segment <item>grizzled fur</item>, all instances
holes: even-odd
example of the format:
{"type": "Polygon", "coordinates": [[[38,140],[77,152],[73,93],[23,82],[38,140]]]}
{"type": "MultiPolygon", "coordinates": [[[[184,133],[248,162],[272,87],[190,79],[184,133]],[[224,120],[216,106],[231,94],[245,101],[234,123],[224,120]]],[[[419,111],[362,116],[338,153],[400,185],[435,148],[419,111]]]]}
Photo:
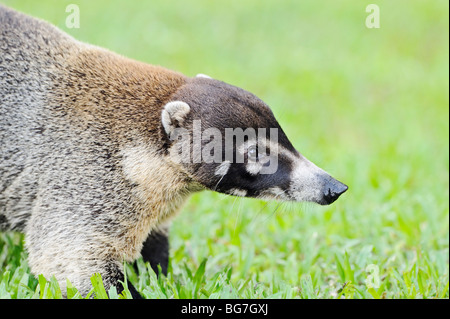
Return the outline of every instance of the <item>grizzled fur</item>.
{"type": "Polygon", "coordinates": [[[161,108],[173,92],[187,81],[185,76],[165,69],[132,61],[102,49],[78,42],[50,25],[0,6],[0,228],[25,232],[30,266],[34,272],[57,276],[63,283],[66,276],[83,293],[87,293],[90,285],[89,278],[93,272],[102,273],[106,287],[116,283],[121,274],[122,260],[133,261],[139,254],[143,243],[150,231],[176,211],[186,198],[190,187],[190,177],[177,167],[166,164],[159,159],[166,143],[161,133],[160,116],[161,108]],[[145,160],[154,163],[145,169],[154,181],[150,186],[138,166],[145,165],[145,160]]]}
{"type": "MultiPolygon", "coordinates": [[[[123,261],[131,262],[141,255],[156,271],[159,264],[163,273],[167,273],[169,247],[167,233],[171,218],[175,215],[192,192],[209,188],[230,195],[294,201],[310,201],[325,205],[334,202],[347,188],[297,152],[283,132],[269,107],[254,95],[234,86],[203,76],[190,78],[176,72],[131,60],[101,48],[79,42],[45,22],[27,16],[0,5],[0,230],[24,231],[29,264],[33,273],[56,277],[64,288],[66,277],[84,296],[91,287],[90,278],[93,273],[101,273],[106,290],[123,280],[123,261]],[[277,146],[271,141],[257,147],[277,149],[278,168],[274,174],[259,174],[262,163],[183,163],[177,160],[180,142],[171,138],[174,128],[184,128],[192,132],[194,120],[200,120],[204,128],[216,128],[223,132],[227,128],[274,128],[278,130],[277,146]]],[[[235,148],[248,159],[251,140],[235,148]]],[[[140,295],[132,288],[135,298],[140,295]]]]}

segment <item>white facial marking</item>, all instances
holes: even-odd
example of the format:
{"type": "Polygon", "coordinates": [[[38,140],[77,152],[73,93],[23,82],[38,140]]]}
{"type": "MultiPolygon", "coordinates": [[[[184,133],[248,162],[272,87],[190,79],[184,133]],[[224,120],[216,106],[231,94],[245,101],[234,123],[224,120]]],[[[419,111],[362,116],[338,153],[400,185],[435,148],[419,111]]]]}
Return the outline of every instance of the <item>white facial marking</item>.
{"type": "Polygon", "coordinates": [[[281,189],[281,188],[276,186],[265,190],[261,192],[261,193],[258,197],[258,198],[270,200],[288,200],[290,199],[285,190],[281,189]]]}
{"type": "Polygon", "coordinates": [[[271,187],[273,188],[269,188],[267,191],[275,196],[275,198],[280,199],[287,199],[287,197],[284,190],[279,187],[271,187]]]}
{"type": "Polygon", "coordinates": [[[251,162],[246,165],[246,169],[249,174],[255,176],[259,173],[262,167],[262,165],[260,163],[256,162],[251,162]]]}
{"type": "Polygon", "coordinates": [[[228,171],[231,164],[230,161],[224,161],[216,168],[215,173],[216,176],[222,176],[226,175],[228,171]]]}
{"type": "Polygon", "coordinates": [[[300,201],[318,201],[321,197],[321,185],[324,175],[328,175],[328,174],[311,162],[305,158],[297,159],[294,163],[294,168],[291,174],[291,179],[290,192],[293,196],[295,200],[300,201]]]}
{"type": "Polygon", "coordinates": [[[247,193],[247,191],[245,190],[234,188],[231,189],[227,192],[231,195],[242,197],[245,197],[247,193]]]}

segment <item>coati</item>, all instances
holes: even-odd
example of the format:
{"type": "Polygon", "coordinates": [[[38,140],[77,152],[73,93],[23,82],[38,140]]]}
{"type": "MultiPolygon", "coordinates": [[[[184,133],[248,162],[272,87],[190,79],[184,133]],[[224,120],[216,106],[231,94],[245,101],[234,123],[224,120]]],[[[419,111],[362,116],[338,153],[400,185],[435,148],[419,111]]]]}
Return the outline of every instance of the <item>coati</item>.
{"type": "MultiPolygon", "coordinates": [[[[309,201],[324,205],[332,203],[348,188],[302,156],[291,144],[268,106],[256,96],[239,88],[205,76],[190,77],[164,68],[135,61],[95,46],[79,42],[50,24],[0,5],[0,230],[24,232],[30,267],[33,273],[57,277],[63,289],[67,278],[85,296],[90,290],[92,273],[101,273],[106,290],[124,280],[122,261],[132,261],[141,255],[155,269],[160,264],[163,274],[167,272],[169,243],[167,232],[171,219],[191,193],[206,189],[232,195],[289,201],[309,201]],[[195,143],[194,139],[173,138],[181,128],[190,135],[198,121],[204,130],[214,128],[225,137],[228,128],[276,129],[277,141],[269,139],[269,134],[253,138],[247,137],[231,146],[232,156],[225,159],[225,147],[219,151],[220,161],[181,161],[180,151],[195,143]],[[262,174],[262,169],[275,160],[276,168],[271,174],[262,174]],[[239,154],[244,160],[239,162],[234,160],[239,154]]],[[[209,144],[202,139],[199,147],[203,150],[209,144]]],[[[141,296],[130,286],[134,298],[141,296]]],[[[189,148],[189,159],[196,148],[189,148]]]]}

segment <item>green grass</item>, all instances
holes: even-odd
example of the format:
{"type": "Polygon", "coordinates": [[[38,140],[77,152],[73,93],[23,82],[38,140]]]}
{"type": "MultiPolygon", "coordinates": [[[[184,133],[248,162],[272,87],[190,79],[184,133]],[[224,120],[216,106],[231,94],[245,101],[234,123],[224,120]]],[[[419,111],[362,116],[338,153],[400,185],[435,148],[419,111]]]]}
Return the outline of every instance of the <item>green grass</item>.
{"type": "MultiPolygon", "coordinates": [[[[325,207],[309,204],[268,204],[254,199],[239,199],[209,192],[194,195],[172,225],[169,276],[159,278],[140,260],[138,275],[127,265],[127,277],[147,298],[449,298],[449,186],[448,1],[377,1],[381,15],[381,29],[367,29],[364,24],[366,18],[365,3],[358,1],[229,1],[225,4],[205,0],[186,3],[161,1],[7,1],[7,5],[50,21],[80,40],[96,44],[138,60],[160,65],[191,75],[203,73],[239,86],[256,94],[271,106],[282,127],[300,152],[349,186],[349,191],[331,206],[325,207]],[[81,11],[81,28],[68,30],[65,26],[65,6],[69,3],[78,3],[81,11]],[[378,289],[367,286],[374,270],[378,269],[380,281],[378,289]]],[[[0,234],[0,298],[58,298],[61,294],[56,282],[50,278],[35,277],[29,272],[21,234],[0,234]]],[[[93,276],[93,296],[119,298],[115,289],[105,292],[98,277],[93,276]]],[[[75,288],[70,288],[69,297],[80,297],[75,288]]]]}

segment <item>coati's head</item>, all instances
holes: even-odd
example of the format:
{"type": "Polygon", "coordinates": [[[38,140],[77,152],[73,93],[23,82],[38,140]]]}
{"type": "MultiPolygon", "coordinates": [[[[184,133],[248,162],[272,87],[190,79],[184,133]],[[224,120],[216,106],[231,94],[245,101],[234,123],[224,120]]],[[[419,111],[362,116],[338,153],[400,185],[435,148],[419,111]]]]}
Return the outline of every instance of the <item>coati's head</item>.
{"type": "Polygon", "coordinates": [[[205,76],[197,76],[178,89],[163,109],[161,116],[162,127],[168,147],[170,159],[181,164],[196,182],[208,189],[237,196],[288,201],[307,201],[325,205],[331,204],[343,193],[347,190],[347,186],[335,179],[301,155],[292,145],[278,123],[269,107],[253,94],[239,88],[205,76]]]}

